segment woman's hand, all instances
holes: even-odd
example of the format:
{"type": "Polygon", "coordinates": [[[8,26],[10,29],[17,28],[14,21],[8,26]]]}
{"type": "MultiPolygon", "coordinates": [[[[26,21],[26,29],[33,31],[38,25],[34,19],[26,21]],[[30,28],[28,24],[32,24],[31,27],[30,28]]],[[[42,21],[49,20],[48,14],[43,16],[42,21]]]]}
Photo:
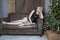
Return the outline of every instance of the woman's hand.
{"type": "Polygon", "coordinates": [[[30,24],[34,24],[36,23],[32,23],[30,24]]]}

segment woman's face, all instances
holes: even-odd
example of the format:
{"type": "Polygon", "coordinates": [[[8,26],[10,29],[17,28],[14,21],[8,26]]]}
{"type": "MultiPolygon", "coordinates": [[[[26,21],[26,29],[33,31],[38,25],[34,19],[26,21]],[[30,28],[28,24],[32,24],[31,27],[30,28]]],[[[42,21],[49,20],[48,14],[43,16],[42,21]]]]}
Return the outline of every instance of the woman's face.
{"type": "Polygon", "coordinates": [[[37,12],[42,12],[42,7],[37,7],[37,12]]]}

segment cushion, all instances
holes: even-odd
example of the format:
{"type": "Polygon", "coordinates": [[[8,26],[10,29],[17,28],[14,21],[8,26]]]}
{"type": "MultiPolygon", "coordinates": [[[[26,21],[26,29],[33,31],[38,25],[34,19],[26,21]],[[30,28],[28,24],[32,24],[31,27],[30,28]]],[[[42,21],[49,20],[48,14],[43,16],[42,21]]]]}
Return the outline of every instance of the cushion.
{"type": "Polygon", "coordinates": [[[25,26],[14,25],[4,24],[4,28],[11,29],[22,29],[33,28],[37,28],[37,25],[36,24],[24,25],[25,26]]]}

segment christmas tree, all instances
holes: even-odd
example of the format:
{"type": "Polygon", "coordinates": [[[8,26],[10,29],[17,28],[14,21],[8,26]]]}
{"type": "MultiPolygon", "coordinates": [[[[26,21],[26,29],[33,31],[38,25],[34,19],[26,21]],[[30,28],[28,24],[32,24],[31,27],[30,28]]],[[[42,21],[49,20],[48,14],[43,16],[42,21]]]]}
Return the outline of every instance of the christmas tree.
{"type": "Polygon", "coordinates": [[[43,25],[44,30],[48,30],[46,29],[52,30],[56,32],[60,32],[60,25],[59,27],[60,23],[60,0],[50,0],[50,7],[49,12],[45,15],[44,26],[43,25]]]}

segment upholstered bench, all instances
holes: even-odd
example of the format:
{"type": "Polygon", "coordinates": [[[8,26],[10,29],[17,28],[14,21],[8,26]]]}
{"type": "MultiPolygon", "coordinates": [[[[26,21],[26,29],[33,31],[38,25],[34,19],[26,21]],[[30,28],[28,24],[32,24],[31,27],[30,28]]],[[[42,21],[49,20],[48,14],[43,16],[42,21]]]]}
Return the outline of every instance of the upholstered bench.
{"type": "MultiPolygon", "coordinates": [[[[3,24],[2,33],[3,34],[15,34],[13,35],[18,34],[16,35],[21,34],[37,34],[42,35],[43,33],[43,28],[42,30],[43,23],[43,19],[39,18],[37,22],[37,24],[26,25],[24,26],[12,25],[3,24]]],[[[15,20],[17,20],[15,13],[14,15],[12,14],[11,13],[9,17],[10,21],[15,20]]],[[[18,15],[18,17],[21,17],[22,18],[26,16],[24,15],[18,15]]],[[[19,19],[20,18],[18,18],[18,19],[19,19]]]]}

